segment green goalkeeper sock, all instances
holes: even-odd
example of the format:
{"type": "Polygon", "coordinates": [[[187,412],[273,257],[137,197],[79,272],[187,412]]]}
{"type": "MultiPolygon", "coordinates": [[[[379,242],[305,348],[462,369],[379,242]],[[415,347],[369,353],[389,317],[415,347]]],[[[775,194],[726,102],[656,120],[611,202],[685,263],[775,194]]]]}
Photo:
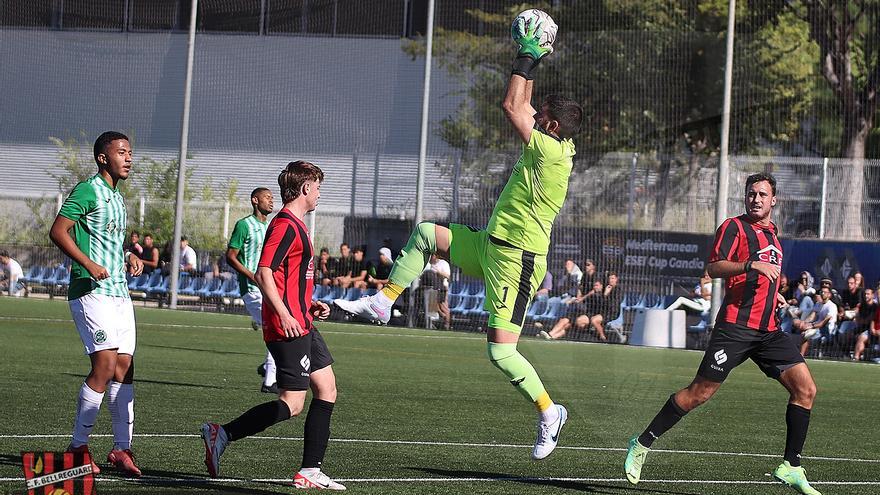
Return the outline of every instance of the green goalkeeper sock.
{"type": "MultiPolygon", "coordinates": [[[[428,222],[421,222],[412,233],[406,245],[394,262],[389,278],[390,284],[400,288],[408,287],[423,271],[430,257],[437,249],[436,243],[435,224],[428,222]]],[[[393,301],[400,295],[397,291],[382,291],[387,296],[393,301]]]]}
{"type": "Polygon", "coordinates": [[[526,398],[534,403],[539,412],[543,412],[553,404],[541,381],[532,365],[517,351],[515,343],[505,344],[488,342],[488,353],[491,363],[506,375],[513,386],[526,398]]]}

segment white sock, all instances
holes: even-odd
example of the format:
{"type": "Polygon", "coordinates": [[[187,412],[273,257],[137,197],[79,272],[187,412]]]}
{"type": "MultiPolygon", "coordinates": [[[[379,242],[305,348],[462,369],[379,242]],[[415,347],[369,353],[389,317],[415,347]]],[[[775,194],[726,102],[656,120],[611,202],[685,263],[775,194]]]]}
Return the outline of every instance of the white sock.
{"type": "Polygon", "coordinates": [[[77,447],[88,444],[90,434],[93,429],[104,397],[104,393],[100,393],[93,390],[83,381],[77,401],[77,405],[74,428],[72,437],[71,447],[77,447]]]}
{"type": "Polygon", "coordinates": [[[544,423],[552,424],[556,422],[559,418],[559,412],[554,402],[550,407],[540,413],[541,419],[544,423]]]}
{"type": "Polygon", "coordinates": [[[267,351],[267,354],[265,364],[265,370],[264,385],[270,386],[276,383],[276,366],[275,361],[271,353],[267,351]]]}
{"type": "Polygon", "coordinates": [[[108,390],[108,407],[111,415],[112,427],[114,438],[114,450],[127,450],[131,448],[131,444],[133,433],[134,412],[133,407],[134,395],[133,384],[125,384],[114,381],[111,381],[108,390]]]}
{"type": "Polygon", "coordinates": [[[378,305],[384,309],[391,309],[395,301],[386,296],[382,291],[378,291],[373,297],[373,301],[378,305]]]}

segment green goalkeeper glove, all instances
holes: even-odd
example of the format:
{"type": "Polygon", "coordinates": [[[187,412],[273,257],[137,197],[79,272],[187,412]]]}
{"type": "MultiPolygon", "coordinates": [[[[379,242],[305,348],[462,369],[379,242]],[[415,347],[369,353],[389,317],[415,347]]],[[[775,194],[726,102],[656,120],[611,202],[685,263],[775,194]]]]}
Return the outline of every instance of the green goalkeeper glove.
{"type": "Polygon", "coordinates": [[[520,17],[512,26],[511,31],[511,35],[514,41],[520,46],[518,54],[528,56],[533,58],[539,60],[553,52],[553,47],[549,44],[543,46],[539,43],[543,32],[540,22],[529,23],[528,26],[524,19],[520,17]]]}

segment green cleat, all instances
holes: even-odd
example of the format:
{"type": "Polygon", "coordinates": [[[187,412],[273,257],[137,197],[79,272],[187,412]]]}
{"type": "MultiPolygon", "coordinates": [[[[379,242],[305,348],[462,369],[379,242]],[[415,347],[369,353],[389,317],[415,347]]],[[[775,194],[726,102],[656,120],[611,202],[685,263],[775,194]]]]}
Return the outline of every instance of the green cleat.
{"type": "Polygon", "coordinates": [[[631,484],[637,484],[640,479],[641,470],[650,449],[640,444],[638,440],[638,435],[630,439],[626,458],[624,466],[627,479],[631,484]]]}
{"type": "Polygon", "coordinates": [[[805,470],[801,467],[792,467],[787,460],[785,461],[773,471],[773,477],[799,492],[806,495],[821,495],[821,493],[810,486],[805,476],[805,470]]]}

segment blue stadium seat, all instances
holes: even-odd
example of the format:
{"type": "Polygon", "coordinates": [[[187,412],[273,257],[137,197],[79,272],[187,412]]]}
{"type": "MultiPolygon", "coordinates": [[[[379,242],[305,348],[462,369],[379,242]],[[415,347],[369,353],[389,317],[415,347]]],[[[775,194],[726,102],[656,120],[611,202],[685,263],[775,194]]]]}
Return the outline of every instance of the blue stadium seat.
{"type": "Polygon", "coordinates": [[[538,315],[542,314],[547,311],[548,303],[549,299],[545,297],[541,297],[533,300],[526,314],[526,319],[531,322],[538,315]]]}
{"type": "Polygon", "coordinates": [[[485,296],[474,296],[473,299],[475,300],[473,305],[474,306],[467,310],[465,314],[471,317],[475,317],[488,315],[488,312],[483,309],[483,306],[485,302],[485,296]]]}
{"type": "Polygon", "coordinates": [[[535,320],[543,322],[552,322],[557,320],[564,314],[565,304],[560,297],[553,297],[548,300],[547,306],[547,310],[545,313],[535,316],[535,320]]]}
{"type": "Polygon", "coordinates": [[[237,278],[229,278],[224,281],[221,287],[223,297],[234,299],[240,297],[240,289],[237,278]]]}
{"type": "Polygon", "coordinates": [[[447,302],[450,308],[452,308],[457,306],[461,299],[461,295],[457,294],[448,294],[447,302]]]}
{"type": "Polygon", "coordinates": [[[355,301],[361,298],[362,294],[362,290],[359,288],[351,287],[346,290],[343,298],[348,301],[355,301]]]}
{"type": "MultiPolygon", "coordinates": [[[[145,290],[146,294],[151,297],[156,297],[161,296],[167,294],[170,284],[170,276],[162,278],[160,275],[160,283],[156,285],[152,285],[148,286],[145,290]]],[[[151,282],[153,279],[151,276],[151,282]]]]}
{"type": "Polygon", "coordinates": [[[34,279],[33,283],[40,285],[46,285],[47,281],[51,280],[54,275],[55,271],[54,267],[44,267],[39,275],[34,279]]]}
{"type": "Polygon", "coordinates": [[[145,279],[140,282],[135,288],[135,290],[146,292],[152,287],[156,287],[160,285],[162,281],[162,275],[160,271],[156,270],[145,279]]]}
{"type": "Polygon", "coordinates": [[[202,299],[210,299],[212,293],[216,291],[221,287],[222,283],[222,279],[215,277],[204,283],[200,289],[194,291],[194,295],[198,296],[202,299]]]}
{"type": "Polygon", "coordinates": [[[469,285],[468,291],[468,295],[473,296],[485,296],[485,287],[481,282],[475,282],[469,285]]]}
{"type": "Polygon", "coordinates": [[[33,265],[29,270],[27,274],[22,277],[20,277],[19,281],[27,283],[33,283],[39,278],[43,271],[44,267],[37,265],[33,265]]]}
{"type": "Polygon", "coordinates": [[[327,291],[328,287],[320,284],[316,284],[313,289],[312,300],[315,301],[319,300],[327,291]]]}
{"type": "Polygon", "coordinates": [[[329,290],[325,296],[320,299],[323,303],[324,301],[327,305],[332,304],[334,299],[341,299],[345,294],[345,290],[341,287],[336,286],[329,290]]]}
{"type": "Polygon", "coordinates": [[[450,296],[456,295],[456,296],[468,293],[467,292],[467,283],[460,281],[455,281],[450,284],[448,292],[450,296]]]}
{"type": "Polygon", "coordinates": [[[475,298],[465,295],[461,295],[458,302],[455,306],[451,306],[450,312],[454,314],[464,314],[468,309],[472,308],[472,302],[475,298]]]}
{"type": "Polygon", "coordinates": [[[667,295],[662,298],[662,302],[660,306],[660,308],[664,308],[663,309],[667,308],[674,302],[678,299],[678,296],[672,295],[667,295]]]}
{"type": "Polygon", "coordinates": [[[199,290],[205,283],[205,279],[202,277],[189,277],[189,282],[184,281],[184,286],[178,289],[178,293],[181,295],[193,296],[197,290],[199,290]]]}

